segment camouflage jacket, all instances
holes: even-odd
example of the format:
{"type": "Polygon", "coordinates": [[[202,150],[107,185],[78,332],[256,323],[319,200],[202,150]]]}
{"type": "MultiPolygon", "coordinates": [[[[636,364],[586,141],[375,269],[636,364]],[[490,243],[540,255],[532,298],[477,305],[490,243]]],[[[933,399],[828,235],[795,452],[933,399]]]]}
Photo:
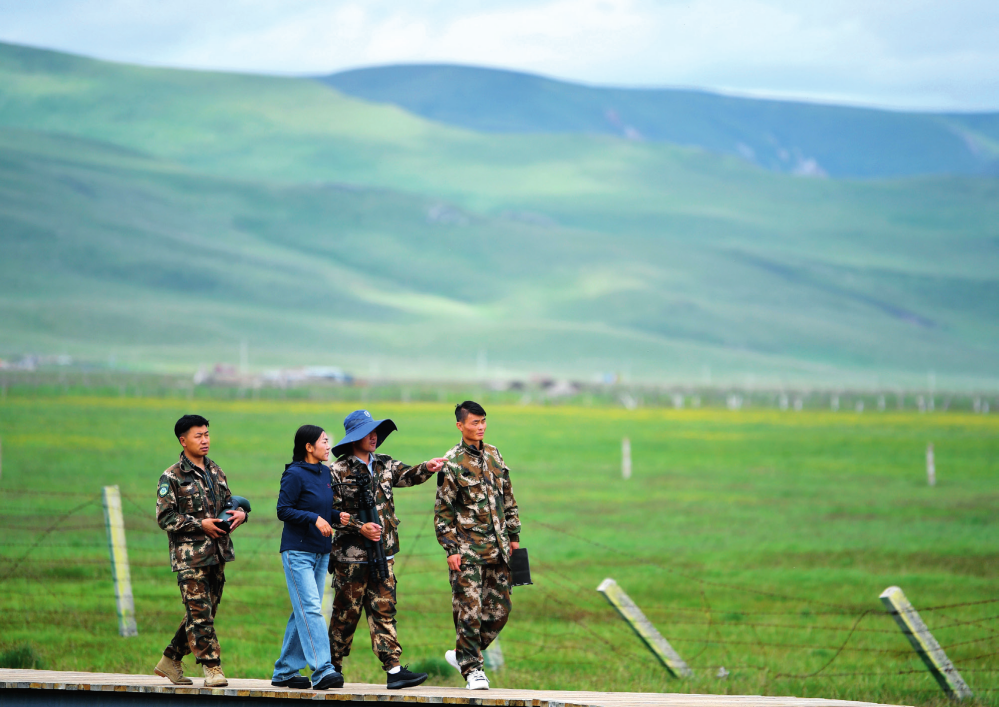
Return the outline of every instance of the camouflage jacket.
{"type": "Polygon", "coordinates": [[[231,538],[227,534],[213,540],[201,528],[201,519],[217,517],[221,508],[228,507],[231,497],[224,472],[211,459],[205,458],[205,472],[194,466],[182,452],[179,461],[164,471],[160,478],[157,490],[156,514],[158,525],[168,533],[172,571],[202,567],[235,560],[231,538]]]}
{"type": "Polygon", "coordinates": [[[509,471],[496,447],[484,443],[481,450],[469,446],[462,441],[445,455],[447,463],[439,474],[435,508],[435,527],[438,540],[448,555],[460,554],[463,564],[496,564],[502,562],[509,564],[511,541],[518,542],[521,527],[518,507],[513,494],[509,471]]]}
{"type": "MultiPolygon", "coordinates": [[[[428,470],[425,462],[415,466],[410,466],[387,455],[374,453],[372,466],[376,478],[373,491],[382,530],[382,539],[386,556],[394,556],[400,549],[398,530],[399,521],[395,513],[393,488],[415,486],[425,482],[434,474],[428,470]]],[[[363,537],[359,532],[359,491],[355,486],[334,486],[334,507],[351,515],[351,522],[346,526],[339,526],[334,539],[331,559],[349,563],[364,562],[368,560],[363,537]]],[[[348,483],[357,478],[363,478],[369,475],[367,466],[350,453],[340,458],[330,466],[333,484],[348,483]]]]}

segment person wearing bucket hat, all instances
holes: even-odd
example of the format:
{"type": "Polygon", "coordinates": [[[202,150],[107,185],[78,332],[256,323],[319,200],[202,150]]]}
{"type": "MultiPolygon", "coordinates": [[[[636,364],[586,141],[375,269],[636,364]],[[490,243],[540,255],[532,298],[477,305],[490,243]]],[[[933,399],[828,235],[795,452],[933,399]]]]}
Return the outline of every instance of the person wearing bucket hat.
{"type": "Polygon", "coordinates": [[[455,407],[456,425],[462,436],[461,442],[445,454],[447,462],[439,475],[435,509],[435,529],[438,540],[446,554],[452,593],[452,609],[456,635],[455,649],[445,652],[445,660],[462,673],[470,690],[489,689],[489,682],[483,670],[483,651],[494,641],[507,622],[511,609],[510,593],[512,582],[511,561],[512,551],[519,549],[521,525],[518,506],[513,494],[509,470],[497,448],[483,442],[486,426],[486,411],[475,401],[464,401],[455,407]]]}
{"type": "Polygon", "coordinates": [[[334,540],[329,569],[334,575],[333,585],[335,592],[329,629],[332,664],[341,673],[344,658],[350,653],[354,633],[362,611],[366,612],[373,650],[387,672],[387,688],[396,689],[419,685],[429,677],[424,673],[413,673],[400,664],[401,650],[396,631],[396,583],[393,567],[393,558],[400,548],[393,495],[396,488],[423,484],[444,466],[444,459],[436,458],[413,467],[375,451],[397,427],[391,419],[375,420],[367,410],[356,410],[344,419],[345,436],[332,448],[337,460],[330,466],[336,507],[351,515],[351,521],[338,527],[334,540]],[[369,564],[364,538],[382,543],[388,560],[388,578],[378,579],[369,564]],[[380,523],[361,523],[357,520],[360,507],[359,481],[370,484],[380,523]]]}

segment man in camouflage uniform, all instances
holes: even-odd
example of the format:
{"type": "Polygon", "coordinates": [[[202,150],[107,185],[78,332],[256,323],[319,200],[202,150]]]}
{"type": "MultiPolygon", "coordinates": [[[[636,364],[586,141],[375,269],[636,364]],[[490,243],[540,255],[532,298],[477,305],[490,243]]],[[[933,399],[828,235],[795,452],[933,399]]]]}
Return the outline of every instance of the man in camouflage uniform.
{"type": "MultiPolygon", "coordinates": [[[[208,420],[198,415],[185,415],[175,424],[175,433],[183,449],[178,462],[162,473],[157,490],[157,522],[168,534],[172,569],[176,574],[186,615],[153,672],[178,684],[192,684],[191,680],[183,675],[182,657],[192,652],[205,671],[205,687],[221,687],[228,684],[220,667],[220,649],[214,626],[214,620],[225,582],[224,563],[235,560],[231,538],[214,522],[222,510],[230,507],[231,495],[224,472],[206,456],[209,450],[208,420]]],[[[229,510],[233,530],[246,520],[246,512],[229,510]]]]}
{"type": "Polygon", "coordinates": [[[456,425],[463,436],[461,442],[445,455],[447,462],[439,475],[435,509],[435,527],[438,540],[446,552],[452,593],[453,618],[456,631],[456,649],[445,654],[446,660],[461,671],[469,689],[488,689],[489,683],[484,673],[482,652],[493,642],[507,622],[511,609],[510,594],[511,580],[510,559],[512,550],[519,548],[520,519],[518,507],[512,491],[509,471],[496,447],[483,443],[486,426],[486,411],[474,401],[466,401],[455,407],[456,425]]]}
{"type": "Polygon", "coordinates": [[[330,560],[330,571],[335,573],[334,582],[335,593],[329,630],[331,654],[334,667],[341,673],[343,658],[349,655],[353,637],[362,609],[366,612],[373,650],[387,672],[387,688],[394,689],[421,684],[428,676],[422,673],[412,673],[400,665],[401,650],[396,633],[396,582],[393,557],[399,552],[398,521],[394,508],[393,489],[422,484],[443,467],[444,459],[434,459],[416,466],[410,466],[383,454],[376,454],[375,450],[396,427],[392,420],[374,420],[366,409],[349,414],[344,423],[346,435],[332,451],[339,458],[330,466],[334,487],[334,506],[351,515],[351,522],[337,529],[330,560]],[[388,560],[389,578],[379,581],[371,571],[363,538],[382,543],[388,560]],[[370,481],[380,523],[361,524],[358,520],[360,493],[357,482],[370,481]]]}

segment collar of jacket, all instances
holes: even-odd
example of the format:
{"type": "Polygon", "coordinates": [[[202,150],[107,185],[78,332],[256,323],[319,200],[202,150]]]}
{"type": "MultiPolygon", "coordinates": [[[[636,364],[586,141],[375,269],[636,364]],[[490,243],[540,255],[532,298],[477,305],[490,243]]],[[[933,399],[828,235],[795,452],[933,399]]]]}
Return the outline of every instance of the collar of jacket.
{"type": "MultiPolygon", "coordinates": [[[[352,470],[363,470],[366,474],[367,470],[367,465],[352,453],[347,458],[347,463],[352,470]]],[[[372,464],[372,470],[379,463],[384,463],[384,456],[376,453],[369,453],[372,464]]]]}
{"type": "MultiPolygon", "coordinates": [[[[186,455],[183,451],[180,454],[180,470],[185,473],[199,472],[204,471],[195,465],[193,463],[186,455]]],[[[206,456],[204,458],[205,472],[209,471],[214,463],[206,456]]]]}
{"type": "Polygon", "coordinates": [[[310,471],[316,474],[320,474],[324,469],[329,470],[323,463],[310,464],[304,461],[294,461],[286,465],[285,469],[286,471],[292,467],[299,467],[310,471]]]}
{"type": "Polygon", "coordinates": [[[482,456],[482,448],[474,447],[466,443],[463,438],[460,443],[464,450],[477,457],[482,456]]]}

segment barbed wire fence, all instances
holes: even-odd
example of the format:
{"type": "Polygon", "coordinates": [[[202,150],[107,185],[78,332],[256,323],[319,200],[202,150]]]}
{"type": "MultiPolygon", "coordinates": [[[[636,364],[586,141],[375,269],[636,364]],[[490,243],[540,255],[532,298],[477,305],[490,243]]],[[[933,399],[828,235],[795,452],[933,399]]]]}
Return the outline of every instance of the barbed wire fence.
{"type": "MultiPolygon", "coordinates": [[[[543,522],[534,521],[554,534],[580,542],[609,556],[625,557],[632,563],[690,583],[702,600],[702,607],[658,605],[642,608],[670,636],[669,640],[692,652],[686,663],[701,676],[723,679],[733,671],[754,671],[762,674],[766,684],[785,684],[795,681],[846,681],[866,677],[883,678],[903,676],[914,678],[903,690],[907,694],[931,696],[942,694],[939,688],[926,687],[929,673],[894,622],[893,611],[878,606],[877,597],[871,597],[867,608],[705,579],[543,522]],[[770,608],[757,612],[740,606],[734,611],[719,610],[708,601],[708,590],[761,597],[793,607],[780,612],[770,608]],[[790,654],[802,651],[817,653],[821,663],[814,669],[802,672],[788,670],[790,654]],[[765,639],[757,629],[792,635],[826,634],[837,640],[826,642],[765,639]],[[837,670],[837,666],[867,661],[877,658],[880,669],[837,670]],[[715,648],[713,663],[700,660],[711,647],[715,648]],[[819,619],[839,621],[834,625],[813,623],[819,619]],[[693,627],[699,634],[692,637],[683,629],[693,627]],[[738,660],[738,656],[755,658],[752,662],[738,660]],[[850,660],[849,656],[860,656],[861,660],[850,660]]],[[[917,608],[920,613],[934,615],[943,621],[928,621],[934,634],[948,637],[940,642],[959,672],[969,674],[973,693],[999,693],[999,619],[999,596],[976,600],[917,608]],[[988,615],[958,618],[957,611],[990,608],[988,615]],[[991,647],[985,651],[968,651],[976,646],[991,647]],[[978,632],[969,638],[969,630],[978,632]]],[[[589,596],[593,588],[583,587],[553,566],[541,565],[539,574],[562,588],[558,604],[589,596]]],[[[631,632],[623,621],[617,624],[626,635],[631,632]]]]}
{"type": "MultiPolygon", "coordinates": [[[[889,679],[898,693],[925,702],[943,694],[876,595],[845,603],[706,578],[542,521],[531,524],[563,540],[585,546],[593,553],[589,563],[620,567],[618,559],[659,574],[671,584],[673,599],[648,603],[641,608],[684,657],[700,690],[708,680],[714,691],[725,692],[733,677],[750,675],[763,693],[800,692],[843,694],[859,683],[873,691],[889,679]]],[[[0,613],[0,634],[39,622],[72,621],[76,626],[105,633],[116,629],[115,593],[101,495],[4,489],[0,501],[0,590],[6,610],[0,613]]],[[[593,587],[582,584],[569,568],[547,561],[543,551],[532,552],[535,587],[514,596],[525,621],[514,620],[502,636],[507,653],[521,669],[567,666],[581,671],[606,668],[609,660],[655,670],[656,661],[625,623],[618,619],[593,587]]],[[[999,596],[916,608],[979,700],[994,702],[999,688],[999,596]]],[[[125,528],[139,631],[173,629],[183,615],[167,558],[165,534],[157,525],[150,505],[122,492],[125,528]]],[[[258,513],[241,531],[238,559],[239,591],[228,591],[224,600],[230,610],[249,613],[274,611],[277,601],[284,601],[284,582],[276,549],[282,523],[258,513]]],[[[445,579],[427,587],[405,589],[406,600],[450,613],[450,600],[441,554],[437,547],[428,513],[424,513],[396,560],[396,572],[402,578],[438,573],[445,579]]],[[[406,649],[440,648],[440,642],[407,642],[406,649]]],[[[684,691],[684,683],[671,681],[669,690],[684,691]]],[[[277,636],[284,628],[275,624],[271,632],[277,636]]]]}

